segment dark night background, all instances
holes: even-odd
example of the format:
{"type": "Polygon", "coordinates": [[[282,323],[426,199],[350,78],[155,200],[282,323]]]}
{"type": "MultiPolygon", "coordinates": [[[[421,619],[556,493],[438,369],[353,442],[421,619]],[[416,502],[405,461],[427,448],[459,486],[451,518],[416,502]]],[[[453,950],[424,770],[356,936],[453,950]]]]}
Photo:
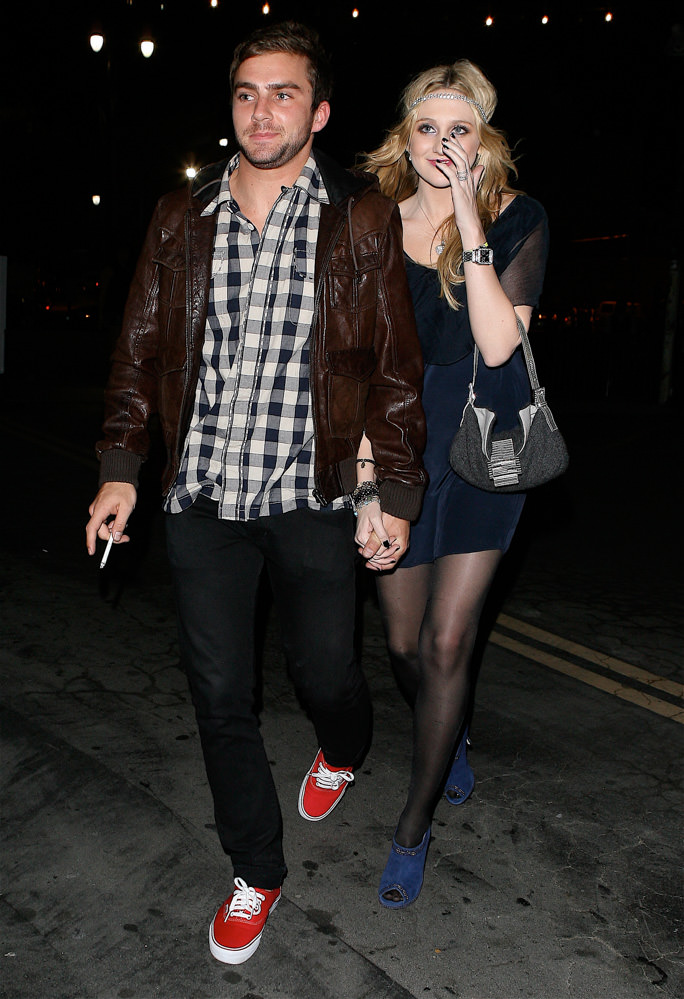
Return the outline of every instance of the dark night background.
{"type": "MultiPolygon", "coordinates": [[[[295,18],[316,26],[333,58],[336,81],[331,122],[317,142],[348,166],[358,151],[375,147],[394,119],[399,93],[415,71],[464,56],[480,64],[500,91],[494,124],[506,131],[518,155],[519,187],[542,201],[551,219],[552,251],[535,343],[562,381],[555,394],[628,397],[643,391],[646,401],[657,401],[672,261],[681,261],[683,28],[673,3],[631,4],[473,2],[440,4],[360,2],[355,20],[350,2],[272,2],[268,20],[295,18]],[[592,374],[587,373],[587,338],[598,353],[592,374]]],[[[35,3],[15,8],[2,39],[3,218],[0,252],[9,258],[6,372],[48,349],[51,372],[64,347],[84,375],[103,375],[131,271],[156,197],[183,182],[186,165],[200,166],[226,155],[218,139],[231,135],[227,77],[233,47],[245,34],[266,21],[260,2],[222,0],[214,10],[207,0],[35,3]],[[147,31],[157,47],[149,61],[140,56],[137,43],[147,31]],[[100,54],[91,52],[88,35],[99,25],[106,39],[100,54]],[[96,192],[103,200],[98,208],[90,200],[96,192]]],[[[677,342],[671,396],[676,393],[681,347],[677,342]]]]}

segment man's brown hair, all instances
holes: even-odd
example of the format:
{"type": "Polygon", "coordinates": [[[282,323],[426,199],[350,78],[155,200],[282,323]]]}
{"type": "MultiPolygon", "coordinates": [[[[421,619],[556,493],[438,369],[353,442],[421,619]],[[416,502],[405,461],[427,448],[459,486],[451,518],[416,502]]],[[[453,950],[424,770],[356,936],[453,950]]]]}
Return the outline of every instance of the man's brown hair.
{"type": "Polygon", "coordinates": [[[230,72],[230,89],[232,95],[238,67],[247,59],[270,53],[282,52],[305,57],[307,61],[307,76],[312,88],[312,108],[317,108],[321,102],[330,100],[332,89],[332,73],[329,59],[316,32],[305,25],[292,21],[286,21],[274,25],[258,29],[235,47],[230,72]]]}

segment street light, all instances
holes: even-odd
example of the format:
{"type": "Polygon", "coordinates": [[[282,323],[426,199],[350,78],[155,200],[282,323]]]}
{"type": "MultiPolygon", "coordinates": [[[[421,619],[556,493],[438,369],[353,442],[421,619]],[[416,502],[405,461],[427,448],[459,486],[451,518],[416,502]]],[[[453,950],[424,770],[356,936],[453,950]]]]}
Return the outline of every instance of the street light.
{"type": "Polygon", "coordinates": [[[97,32],[93,32],[90,36],[89,40],[91,48],[94,53],[99,53],[103,47],[104,41],[104,37],[101,33],[97,32]]]}
{"type": "Polygon", "coordinates": [[[148,37],[141,39],[140,46],[140,50],[143,56],[147,59],[151,57],[155,50],[155,44],[153,40],[148,37]]]}

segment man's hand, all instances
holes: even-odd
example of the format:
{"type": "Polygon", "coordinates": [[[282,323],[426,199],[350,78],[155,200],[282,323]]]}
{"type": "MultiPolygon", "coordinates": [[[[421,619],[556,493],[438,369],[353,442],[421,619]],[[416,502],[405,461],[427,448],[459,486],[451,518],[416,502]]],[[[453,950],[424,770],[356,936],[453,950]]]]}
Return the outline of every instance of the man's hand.
{"type": "MultiPolygon", "coordinates": [[[[385,531],[391,542],[391,545],[388,551],[393,562],[398,562],[406,552],[409,546],[410,526],[410,521],[395,517],[383,512],[382,517],[385,531]]],[[[390,566],[383,565],[382,568],[389,568],[390,566]]]]}
{"type": "Polygon", "coordinates": [[[129,517],[136,505],[137,493],[135,486],[129,483],[117,482],[108,482],[101,487],[89,509],[90,519],[86,527],[86,539],[88,555],[94,555],[96,548],[96,541],[98,537],[102,540],[108,540],[111,533],[114,543],[125,543],[131,539],[124,533],[129,517]],[[114,520],[109,522],[111,516],[114,520]]]}
{"type": "Polygon", "coordinates": [[[382,512],[378,503],[369,503],[359,511],[355,539],[359,547],[359,552],[366,560],[366,568],[376,571],[381,571],[391,569],[408,547],[410,523],[382,512]]]}
{"type": "Polygon", "coordinates": [[[394,556],[390,555],[391,547],[391,541],[386,531],[379,502],[375,501],[362,506],[358,513],[355,537],[359,552],[367,561],[367,567],[376,570],[390,568],[394,561],[394,556]]]}

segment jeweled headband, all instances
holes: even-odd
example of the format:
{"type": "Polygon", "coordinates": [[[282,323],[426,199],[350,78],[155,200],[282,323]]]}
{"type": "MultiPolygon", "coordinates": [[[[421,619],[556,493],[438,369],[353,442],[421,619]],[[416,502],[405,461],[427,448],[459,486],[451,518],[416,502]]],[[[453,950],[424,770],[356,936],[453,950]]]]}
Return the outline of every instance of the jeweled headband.
{"type": "Polygon", "coordinates": [[[462,94],[453,92],[431,92],[424,96],[418,98],[411,103],[408,108],[409,111],[419,104],[425,101],[438,98],[452,100],[459,100],[464,101],[472,105],[477,109],[481,116],[482,120],[486,123],[488,122],[488,117],[484,109],[477,101],[462,94]]]}

